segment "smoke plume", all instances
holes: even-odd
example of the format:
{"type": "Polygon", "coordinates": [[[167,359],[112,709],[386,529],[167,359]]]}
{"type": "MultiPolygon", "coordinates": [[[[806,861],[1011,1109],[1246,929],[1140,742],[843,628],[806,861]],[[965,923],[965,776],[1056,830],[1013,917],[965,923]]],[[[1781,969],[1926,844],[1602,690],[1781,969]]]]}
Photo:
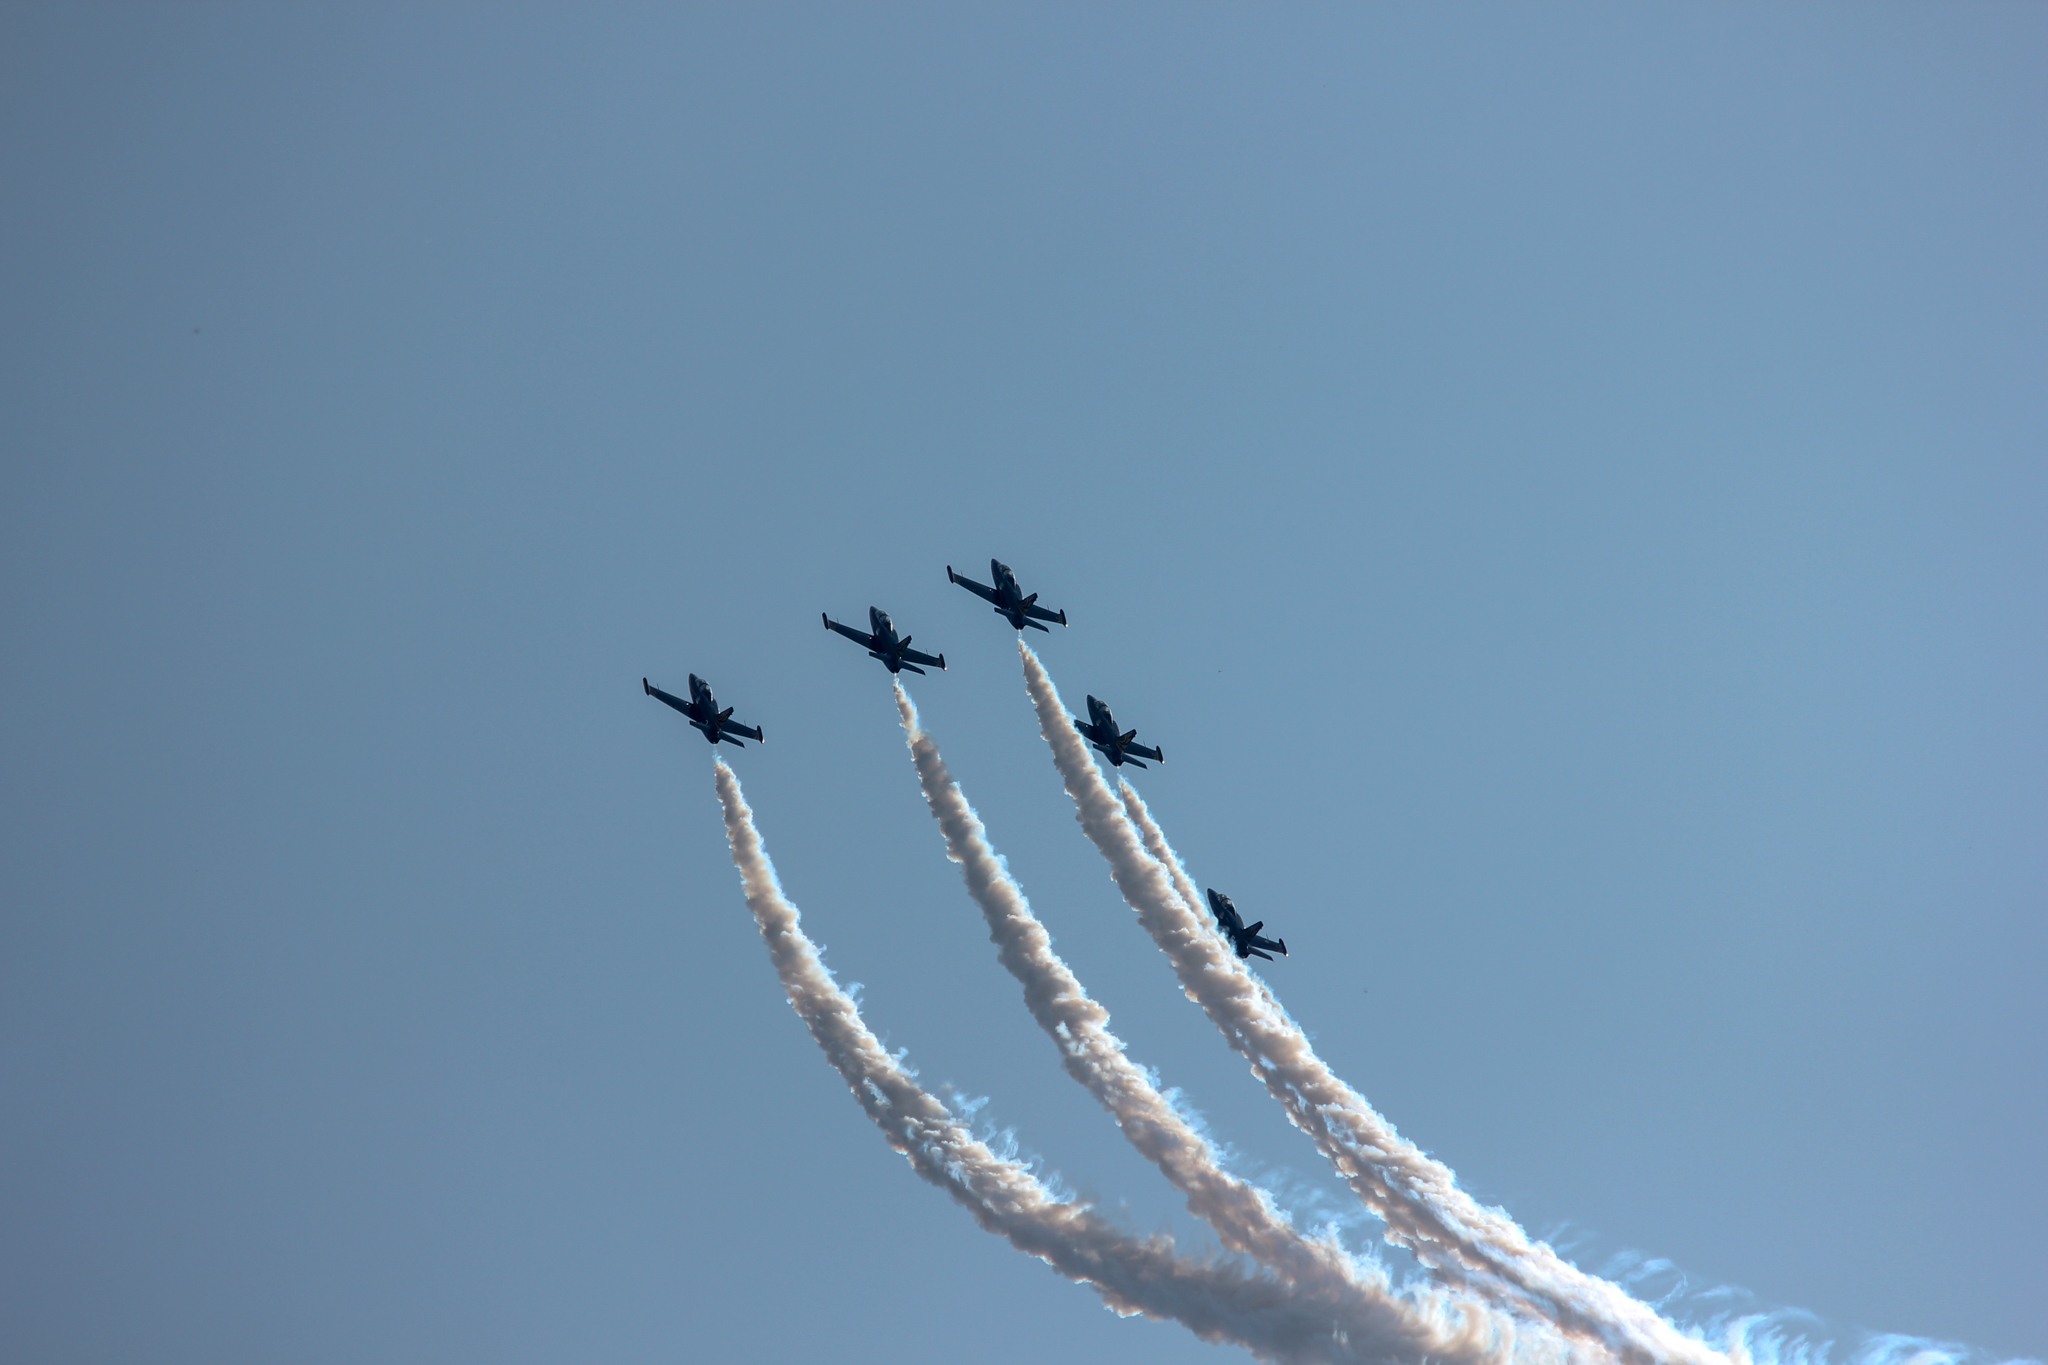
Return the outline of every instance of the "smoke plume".
{"type": "Polygon", "coordinates": [[[1668,1365],[1724,1365],[1729,1358],[1684,1333],[1619,1287],[1583,1272],[1525,1233],[1503,1210],[1482,1207],[1455,1184],[1454,1173],[1407,1141],[1357,1093],[1333,1074],[1268,989],[1204,922],[1184,871],[1177,882],[1168,869],[1176,862],[1154,824],[1151,851],[1133,823],[1132,812],[1143,808],[1131,792],[1132,811],[1110,791],[1035,654],[1019,641],[1027,688],[1080,825],[1107,862],[1121,894],[1170,961],[1185,993],[1201,1007],[1299,1129],[1308,1135],[1368,1208],[1387,1223],[1387,1237],[1450,1283],[1465,1285],[1512,1309],[1536,1312],[1568,1333],[1601,1341],[1625,1357],[1668,1365]]]}
{"type": "Polygon", "coordinates": [[[1332,1238],[1306,1238],[1277,1211],[1267,1193],[1224,1172],[1211,1144],[1158,1089],[1109,1028],[1107,1010],[1091,998],[1061,958],[953,777],[900,682],[894,692],[920,786],[943,835],[949,858],[960,865],[970,896],[981,910],[1003,966],[1018,980],[1033,1018],[1059,1048],[1064,1069],[1109,1111],[1133,1146],[1165,1175],[1195,1214],[1214,1228],[1225,1247],[1252,1258],[1337,1310],[1354,1345],[1383,1356],[1461,1360],[1493,1357],[1516,1329],[1476,1303],[1464,1303],[1461,1330],[1448,1336],[1440,1330],[1444,1303],[1417,1306],[1393,1292],[1379,1267],[1360,1264],[1332,1238]]]}
{"type": "MultiPolygon", "coordinates": [[[[745,895],[787,998],[863,1110],[922,1178],[946,1191],[986,1228],[1069,1279],[1092,1287],[1115,1313],[1176,1320],[1207,1341],[1234,1343],[1282,1365],[1385,1360],[1392,1344],[1384,1338],[1354,1341],[1339,1305],[1276,1280],[1247,1275],[1230,1263],[1177,1256],[1169,1237],[1134,1238],[1113,1228],[1084,1205],[1058,1199],[1022,1164],[998,1157],[881,1046],[799,925],[799,913],[783,894],[735,775],[722,759],[715,763],[716,789],[745,895]]],[[[1418,1301],[1418,1310],[1436,1309],[1435,1336],[1453,1343],[1474,1330],[1470,1316],[1439,1299],[1418,1301]]],[[[1495,1358],[1506,1361],[1517,1342],[1499,1323],[1488,1323],[1495,1358]]]]}

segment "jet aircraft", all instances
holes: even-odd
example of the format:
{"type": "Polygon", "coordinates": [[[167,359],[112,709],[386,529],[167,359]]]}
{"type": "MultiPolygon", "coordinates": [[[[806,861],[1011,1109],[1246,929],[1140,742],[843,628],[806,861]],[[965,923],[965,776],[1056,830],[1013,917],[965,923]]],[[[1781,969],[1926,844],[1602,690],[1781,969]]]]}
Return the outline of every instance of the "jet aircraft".
{"type": "Polygon", "coordinates": [[[1087,699],[1090,720],[1085,723],[1074,717],[1074,723],[1078,731],[1114,765],[1119,767],[1127,763],[1142,769],[1148,766],[1138,758],[1163,763],[1163,751],[1134,743],[1136,729],[1120,734],[1107,704],[1090,695],[1087,699]]]}
{"type": "Polygon", "coordinates": [[[1064,627],[1068,624],[1063,610],[1057,612],[1035,605],[1037,594],[1023,595],[1010,568],[992,558],[990,564],[995,586],[991,588],[959,575],[947,566],[949,581],[963,587],[992,604],[995,612],[1009,620],[1014,628],[1021,631],[1027,627],[1049,631],[1040,621],[1056,621],[1064,627]]]}
{"type": "Polygon", "coordinates": [[[1263,921],[1257,921],[1247,927],[1228,896],[1211,889],[1206,892],[1209,903],[1221,931],[1233,944],[1239,959],[1256,956],[1269,961],[1274,960],[1264,949],[1276,950],[1283,956],[1288,955],[1284,940],[1269,940],[1259,935],[1259,930],[1263,928],[1263,921]]]}
{"type": "Polygon", "coordinates": [[[730,720],[732,708],[718,709],[709,684],[691,673],[689,680],[691,700],[687,702],[661,689],[654,688],[643,676],[643,692],[680,712],[714,745],[722,741],[740,747],[745,747],[735,735],[764,743],[762,729],[744,726],[730,720]]]}
{"type": "Polygon", "coordinates": [[[871,633],[863,633],[854,628],[832,621],[827,614],[820,613],[826,628],[865,645],[870,656],[879,660],[894,674],[906,669],[922,675],[925,670],[916,666],[921,664],[946,670],[944,655],[932,656],[909,648],[911,636],[898,637],[888,615],[880,609],[870,606],[871,633]]]}

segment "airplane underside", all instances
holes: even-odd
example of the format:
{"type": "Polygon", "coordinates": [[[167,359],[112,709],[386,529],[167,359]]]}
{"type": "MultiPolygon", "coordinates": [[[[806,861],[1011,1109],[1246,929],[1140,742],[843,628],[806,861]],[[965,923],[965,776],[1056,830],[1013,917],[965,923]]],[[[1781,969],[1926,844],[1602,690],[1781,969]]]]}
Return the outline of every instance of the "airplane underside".
{"type": "Polygon", "coordinates": [[[1042,624],[1023,615],[1021,611],[1014,612],[1000,607],[995,607],[994,612],[1009,621],[1017,629],[1033,628],[1049,633],[1049,628],[1042,624]]]}

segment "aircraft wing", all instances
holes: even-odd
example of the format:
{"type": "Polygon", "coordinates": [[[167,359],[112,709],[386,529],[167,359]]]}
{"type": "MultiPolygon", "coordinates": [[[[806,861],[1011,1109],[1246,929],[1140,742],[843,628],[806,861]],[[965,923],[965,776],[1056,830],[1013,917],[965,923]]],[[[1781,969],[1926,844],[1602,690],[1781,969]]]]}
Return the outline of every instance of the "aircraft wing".
{"type": "Polygon", "coordinates": [[[1156,748],[1149,748],[1133,742],[1125,746],[1124,751],[1126,755],[1133,756],[1163,763],[1163,752],[1156,748]]]}
{"type": "Polygon", "coordinates": [[[828,615],[820,614],[826,628],[872,648],[872,634],[831,620],[828,615]]]}
{"type": "Polygon", "coordinates": [[[739,736],[759,742],[763,742],[763,733],[759,727],[748,727],[729,721],[722,729],[727,734],[739,736]]]}
{"type": "Polygon", "coordinates": [[[908,664],[920,664],[945,670],[946,666],[943,655],[935,656],[912,649],[904,649],[899,657],[908,664]]]}
{"type": "Polygon", "coordinates": [[[999,595],[994,588],[982,585],[968,578],[958,575],[948,566],[949,581],[965,588],[971,592],[989,602],[1000,605],[999,595]]]}
{"type": "Polygon", "coordinates": [[[694,705],[663,690],[653,687],[643,677],[643,689],[646,694],[654,697],[694,721],[701,719],[694,705]]]}
{"type": "MultiPolygon", "coordinates": [[[[1249,939],[1250,951],[1257,952],[1261,949],[1276,950],[1283,956],[1287,956],[1287,950],[1283,940],[1272,940],[1256,934],[1252,934],[1249,939]]],[[[1259,953],[1264,956],[1271,960],[1267,953],[1259,953]]]]}
{"type": "Polygon", "coordinates": [[[1054,621],[1064,626],[1068,625],[1063,610],[1057,612],[1032,604],[1028,604],[1023,607],[1023,612],[1028,617],[1046,621],[1054,621]]]}

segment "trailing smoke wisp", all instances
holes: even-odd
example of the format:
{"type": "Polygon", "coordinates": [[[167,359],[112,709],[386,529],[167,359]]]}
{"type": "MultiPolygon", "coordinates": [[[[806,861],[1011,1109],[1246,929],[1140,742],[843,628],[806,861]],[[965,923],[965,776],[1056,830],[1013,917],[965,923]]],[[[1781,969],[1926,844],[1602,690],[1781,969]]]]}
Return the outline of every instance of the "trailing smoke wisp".
{"type": "Polygon", "coordinates": [[[1724,1365],[1727,1357],[1685,1334],[1619,1287],[1572,1267],[1545,1244],[1533,1241],[1501,1210],[1482,1207],[1455,1184],[1454,1174],[1407,1141],[1359,1095],[1332,1073],[1272,994],[1202,921],[1183,873],[1181,891],[1167,869],[1174,861],[1161,835],[1156,841],[1165,858],[1149,852],[1124,805],[1108,788],[1035,653],[1019,641],[1027,689],[1080,825],[1106,861],[1123,898],[1170,961],[1186,994],[1199,1005],[1298,1127],[1309,1136],[1367,1207],[1387,1224],[1387,1236],[1445,1279],[1489,1295],[1506,1307],[1536,1312],[1563,1330],[1602,1341],[1626,1357],[1678,1365],[1724,1365]]]}
{"type": "Polygon", "coordinates": [[[1091,1286],[1114,1312],[1176,1320],[1207,1341],[1240,1344],[1263,1359],[1295,1365],[1385,1358],[1378,1349],[1355,1349],[1324,1306],[1303,1302],[1299,1291],[1278,1281],[1247,1275],[1227,1262],[1181,1258],[1163,1235],[1140,1240],[1116,1230],[1084,1205],[1056,1199],[1022,1164],[998,1157],[888,1053],[862,1019],[856,1003],[832,978],[780,887],[734,773],[722,759],[715,762],[716,788],[744,894],[792,1007],[869,1117],[922,1178],[946,1191],[984,1227],[1068,1278],[1091,1286]]]}
{"type": "Polygon", "coordinates": [[[1108,1027],[1108,1012],[1086,992],[1053,945],[918,718],[916,708],[899,682],[894,693],[922,793],[941,829],[949,858],[960,866],[969,894],[982,913],[1002,964],[1022,986],[1027,1010],[1060,1051],[1063,1067],[1113,1116],[1132,1145],[1159,1169],[1229,1249],[1251,1257],[1297,1286],[1306,1301],[1323,1304],[1357,1350],[1376,1356],[1464,1361],[1505,1359],[1513,1354],[1517,1336],[1542,1338],[1542,1354],[1561,1355],[1565,1344],[1528,1320],[1519,1323],[1462,1296],[1395,1294],[1379,1267],[1358,1263],[1333,1237],[1307,1238],[1278,1213],[1266,1193],[1224,1171],[1210,1143],[1160,1091],[1108,1027]]]}

